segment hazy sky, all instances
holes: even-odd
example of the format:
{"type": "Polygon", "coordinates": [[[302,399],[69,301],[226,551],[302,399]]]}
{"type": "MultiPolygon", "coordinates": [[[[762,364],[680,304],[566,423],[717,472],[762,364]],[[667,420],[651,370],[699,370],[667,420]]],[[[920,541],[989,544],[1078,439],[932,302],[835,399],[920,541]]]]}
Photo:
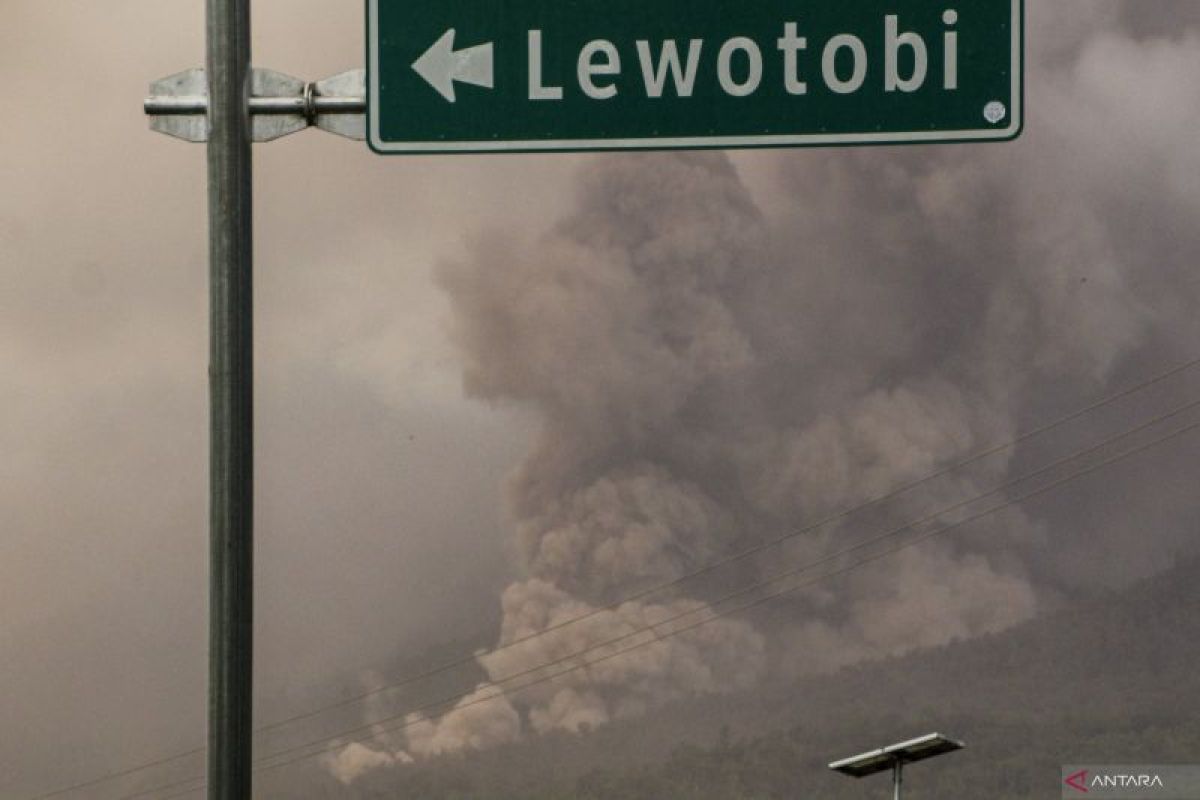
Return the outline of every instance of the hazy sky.
{"type": "MultiPolygon", "coordinates": [[[[669,473],[682,499],[725,479],[679,443],[684,436],[746,466],[741,494],[712,503],[712,517],[783,525],[805,510],[778,498],[798,487],[768,479],[805,471],[799,455],[772,451],[766,432],[785,431],[806,447],[810,419],[843,403],[873,411],[866,373],[890,375],[915,397],[944,385],[964,388],[964,425],[975,435],[1008,432],[1195,355],[1200,162],[1193,132],[1200,128],[1200,5],[1189,0],[1047,1],[1031,11],[1029,133],[1016,145],[907,151],[755,153],[688,161],[673,156],[380,158],[359,144],[311,131],[256,148],[258,682],[263,720],[319,702],[413,647],[496,628],[500,593],[512,580],[553,575],[536,548],[593,484],[637,487],[669,473]],[[704,368],[706,354],[670,360],[662,374],[695,381],[710,411],[671,417],[649,445],[627,418],[675,389],[600,381],[585,368],[597,357],[623,378],[643,343],[583,344],[540,359],[517,343],[488,340],[489,325],[515,322],[524,336],[553,335],[557,323],[487,293],[512,281],[519,289],[628,256],[720,283],[725,265],[685,256],[694,245],[670,241],[667,256],[646,255],[608,199],[646,196],[668,181],[684,181],[696,202],[656,225],[703,230],[735,263],[761,266],[746,295],[722,304],[676,294],[648,278],[633,294],[659,299],[647,318],[713,312],[701,329],[746,338],[751,367],[733,379],[704,368]],[[1051,300],[1009,307],[1034,314],[1037,341],[1013,346],[1013,357],[1036,360],[1037,389],[961,368],[964,359],[993,364],[1002,333],[940,334],[925,323],[927,309],[965,297],[982,305],[1009,291],[1051,300]],[[937,223],[935,238],[912,237],[893,262],[913,269],[878,276],[867,248],[900,239],[912,221],[937,223]],[[941,287],[932,268],[964,257],[953,235],[972,238],[983,267],[958,273],[980,292],[941,287]],[[757,404],[760,440],[700,418],[734,400],[757,404]],[[795,391],[805,374],[822,376],[785,415],[767,390],[746,400],[745,385],[795,391]],[[611,435],[650,465],[619,463],[588,437],[611,435]],[[833,297],[873,319],[857,326],[819,303],[833,297]],[[784,299],[807,298],[805,324],[784,324],[784,299]],[[805,345],[755,347],[781,329],[805,345]],[[789,273],[795,252],[815,246],[822,255],[789,273]],[[1022,265],[1011,278],[991,271],[1006,253],[1022,265]],[[899,210],[908,192],[923,192],[919,214],[899,210]],[[548,480],[566,487],[533,510],[548,480]],[[841,340],[819,340],[824,320],[841,340]]],[[[149,133],[140,106],[149,81],[204,62],[201,0],[4,0],[0,7],[0,71],[7,101],[0,129],[0,453],[0,717],[10,732],[0,745],[0,795],[18,797],[202,743],[206,668],[206,292],[204,148],[149,133]]],[[[1038,510],[1012,529],[1066,531],[1061,542],[1030,533],[1018,563],[1003,562],[983,543],[945,562],[978,564],[1006,592],[1016,580],[1051,595],[1149,573],[1191,546],[1194,447],[1165,454],[1161,472],[1131,472],[1121,486],[1144,488],[1099,511],[1085,494],[1038,510]],[[1127,547],[1130,524],[1155,511],[1167,533],[1150,548],[1127,547]]],[[[256,0],[254,63],[313,80],[362,64],[359,3],[256,0]]],[[[623,581],[591,586],[576,574],[571,590],[593,602],[623,581]]],[[[965,304],[948,317],[964,331],[976,309],[965,304]]],[[[811,508],[843,498],[813,489],[811,508]]],[[[934,464],[958,452],[958,440],[931,455],[934,464]]],[[[613,331],[615,314],[583,332],[613,331]]],[[[1187,395],[1176,386],[1155,409],[1187,395]]],[[[919,577],[942,564],[909,564],[919,577]]]]}
{"type": "MultiPolygon", "coordinates": [[[[202,741],[205,673],[207,351],[204,148],[149,133],[140,106],[148,81],[204,62],[202,1],[43,2],[5,1],[0,12],[0,65],[15,112],[0,127],[0,502],[6,514],[0,552],[2,716],[23,730],[0,747],[0,794],[8,796],[202,741]]],[[[381,159],[350,140],[312,133],[257,148],[258,673],[267,716],[271,700],[385,663],[409,640],[484,629],[496,613],[494,598],[510,571],[500,520],[499,482],[523,445],[521,417],[465,400],[443,325],[444,301],[428,275],[436,254],[455,254],[480,223],[530,227],[551,214],[575,159],[381,159]]],[[[342,2],[255,2],[256,62],[310,79],[361,65],[361,15],[342,2]]]]}

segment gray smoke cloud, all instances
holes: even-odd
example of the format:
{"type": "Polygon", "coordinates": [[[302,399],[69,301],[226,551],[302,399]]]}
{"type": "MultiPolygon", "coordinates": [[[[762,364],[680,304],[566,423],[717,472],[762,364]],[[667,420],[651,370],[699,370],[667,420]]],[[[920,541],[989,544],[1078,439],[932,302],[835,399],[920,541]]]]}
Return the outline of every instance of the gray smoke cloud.
{"type": "MultiPolygon", "coordinates": [[[[1029,131],[1016,145],[846,150],[731,157],[710,152],[599,157],[581,169],[575,207],[539,239],[495,232],[479,236],[471,256],[441,266],[469,396],[531,412],[541,425],[536,443],[509,480],[508,497],[523,576],[503,592],[501,646],[597,610],[632,591],[678,578],[715,558],[887,493],[1017,433],[1050,402],[1095,397],[1149,350],[1164,352],[1196,333],[1195,234],[1172,230],[1170,239],[1147,236],[1143,221],[1183,220],[1200,210],[1199,155],[1188,132],[1200,121],[1200,99],[1182,76],[1200,74],[1200,37],[1176,31],[1171,39],[1129,22],[1127,5],[1040,4],[1030,11],[1029,131]],[[773,174],[769,205],[744,177],[753,168],[773,174]]],[[[577,731],[693,694],[744,688],[772,673],[811,672],[1001,630],[1028,618],[1067,587],[1038,564],[1049,546],[1070,554],[1104,537],[1082,525],[1051,528],[1053,510],[1019,507],[972,524],[967,534],[935,540],[791,598],[771,617],[733,616],[649,646],[502,700],[419,719],[404,739],[335,753],[330,764],[346,782],[372,766],[512,741],[526,732],[577,731]]],[[[736,568],[724,580],[736,586],[844,547],[867,534],[976,494],[1012,476],[1019,453],[1004,453],[872,512],[826,528],[736,568]]],[[[632,602],[478,660],[494,682],[688,611],[706,614],[713,588],[685,585],[667,594],[632,602]]],[[[1174,533],[1138,543],[1165,553],[1174,533]]]]}

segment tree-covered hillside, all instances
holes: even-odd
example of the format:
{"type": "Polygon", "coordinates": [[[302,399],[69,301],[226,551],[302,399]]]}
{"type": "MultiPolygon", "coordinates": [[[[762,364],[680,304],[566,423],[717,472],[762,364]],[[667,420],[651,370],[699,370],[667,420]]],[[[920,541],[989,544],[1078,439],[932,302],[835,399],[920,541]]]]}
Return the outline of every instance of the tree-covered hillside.
{"type": "Polygon", "coordinates": [[[968,749],[910,769],[908,796],[930,800],[971,797],[1018,799],[1057,796],[1060,764],[1084,762],[1173,763],[1200,760],[1200,566],[1192,561],[1135,586],[1035,620],[1004,633],[845,670],[834,675],[673,706],[644,719],[608,725],[581,736],[551,735],[517,745],[378,772],[347,789],[322,776],[308,785],[310,796],[530,800],[732,800],[868,798],[887,795],[886,778],[854,780],[827,771],[826,762],[934,729],[966,740],[968,749]]]}

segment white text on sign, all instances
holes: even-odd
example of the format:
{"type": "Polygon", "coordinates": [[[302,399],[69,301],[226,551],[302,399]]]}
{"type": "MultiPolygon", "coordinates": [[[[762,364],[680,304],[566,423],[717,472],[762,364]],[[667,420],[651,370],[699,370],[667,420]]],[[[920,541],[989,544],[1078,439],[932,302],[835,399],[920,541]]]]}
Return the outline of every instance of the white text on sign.
{"type": "MultiPolygon", "coordinates": [[[[764,49],[750,37],[738,36],[724,41],[711,58],[712,46],[703,39],[690,39],[682,46],[674,38],[660,41],[634,40],[632,49],[621,50],[614,42],[602,38],[587,42],[577,55],[575,81],[581,94],[593,100],[616,98],[623,88],[639,90],[652,99],[672,95],[682,98],[692,97],[702,69],[712,70],[722,91],[733,97],[746,97],[758,91],[763,81],[764,49]],[[623,80],[627,61],[636,61],[640,82],[623,80]]],[[[808,37],[802,36],[800,22],[784,22],[781,35],[767,51],[782,60],[783,89],[791,96],[808,94],[810,75],[818,73],[826,89],[837,94],[851,94],[864,87],[873,63],[863,39],[850,33],[836,34],[820,46],[819,71],[804,62],[809,49],[808,37]]],[[[929,45],[919,33],[901,30],[899,15],[886,15],[882,21],[884,36],[882,80],[884,91],[911,93],[923,88],[929,79],[929,45]],[[901,74],[901,53],[907,51],[909,57],[907,74],[901,74]]],[[[528,99],[540,101],[562,100],[566,92],[561,78],[545,75],[543,31],[528,30],[528,99]]],[[[943,14],[941,89],[950,91],[958,89],[958,12],[948,8],[943,14]]]]}

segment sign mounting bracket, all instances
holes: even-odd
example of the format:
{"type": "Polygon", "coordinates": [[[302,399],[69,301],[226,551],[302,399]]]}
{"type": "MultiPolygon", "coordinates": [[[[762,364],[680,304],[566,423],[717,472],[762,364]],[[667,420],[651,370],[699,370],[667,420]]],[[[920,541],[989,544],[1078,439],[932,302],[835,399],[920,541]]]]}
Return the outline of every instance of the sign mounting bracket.
{"type": "MultiPolygon", "coordinates": [[[[253,141],[266,142],[312,127],[359,141],[366,139],[365,114],[366,110],[365,69],[350,70],[318,82],[307,82],[273,70],[256,68],[251,73],[252,90],[249,104],[253,141]]],[[[196,143],[207,142],[209,134],[207,80],[204,68],[194,68],[154,81],[150,87],[150,95],[144,100],[144,111],[150,118],[150,129],[173,137],[196,143]]]]}

